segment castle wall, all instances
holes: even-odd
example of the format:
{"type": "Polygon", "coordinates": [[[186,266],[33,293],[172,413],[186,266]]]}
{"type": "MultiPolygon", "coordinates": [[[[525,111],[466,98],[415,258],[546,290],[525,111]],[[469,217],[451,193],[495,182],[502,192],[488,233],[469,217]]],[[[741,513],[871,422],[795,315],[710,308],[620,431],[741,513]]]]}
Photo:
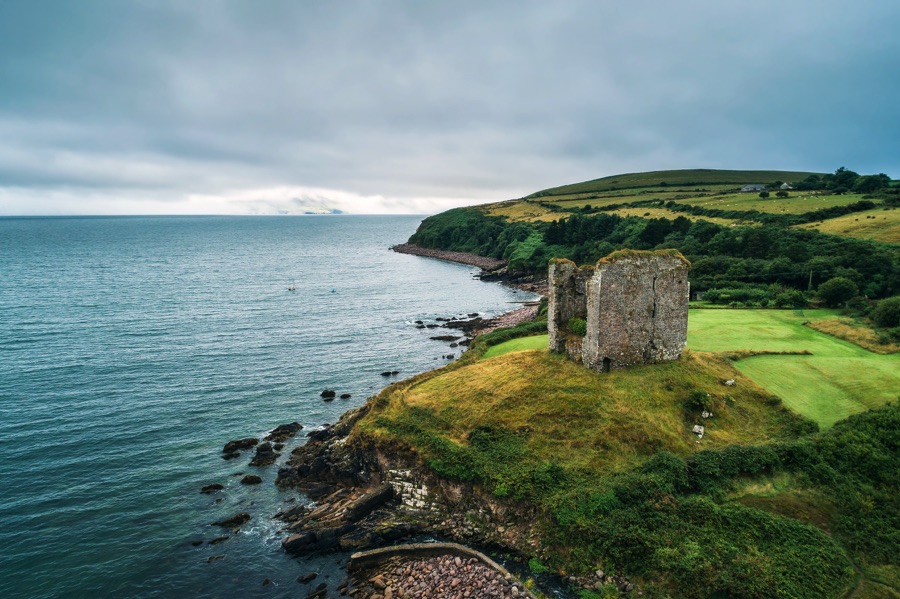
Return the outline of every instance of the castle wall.
{"type": "Polygon", "coordinates": [[[677,360],[686,344],[689,289],[687,278],[690,265],[678,252],[654,252],[622,251],[603,259],[594,268],[579,268],[569,261],[554,261],[550,268],[550,294],[548,317],[551,350],[563,353],[595,370],[606,371],[635,364],[677,360]],[[584,338],[574,338],[565,327],[572,315],[586,315],[587,331],[584,338]]]}
{"type": "Polygon", "coordinates": [[[574,317],[587,319],[587,288],[593,269],[578,268],[571,260],[552,260],[549,266],[548,280],[549,284],[548,313],[548,332],[550,339],[550,350],[562,353],[566,353],[567,339],[572,336],[567,334],[567,326],[570,319],[574,317]]]}

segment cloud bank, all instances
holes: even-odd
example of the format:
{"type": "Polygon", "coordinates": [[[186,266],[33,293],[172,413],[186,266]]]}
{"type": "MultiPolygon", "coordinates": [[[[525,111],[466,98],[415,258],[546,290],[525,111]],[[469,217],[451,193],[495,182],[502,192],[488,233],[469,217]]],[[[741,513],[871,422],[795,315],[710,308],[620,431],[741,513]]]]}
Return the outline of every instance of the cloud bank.
{"type": "Polygon", "coordinates": [[[13,0],[0,4],[0,214],[266,213],[331,210],[359,213],[434,212],[453,206],[518,197],[542,188],[624,172],[677,168],[726,168],[830,171],[843,164],[859,172],[899,175],[900,38],[893,29],[900,16],[900,3],[884,0],[853,5],[837,1],[763,0],[741,6],[710,0],[643,0],[631,3],[505,1],[466,4],[352,0],[340,3],[310,3],[281,0],[259,3],[233,0],[32,2],[13,0]]]}

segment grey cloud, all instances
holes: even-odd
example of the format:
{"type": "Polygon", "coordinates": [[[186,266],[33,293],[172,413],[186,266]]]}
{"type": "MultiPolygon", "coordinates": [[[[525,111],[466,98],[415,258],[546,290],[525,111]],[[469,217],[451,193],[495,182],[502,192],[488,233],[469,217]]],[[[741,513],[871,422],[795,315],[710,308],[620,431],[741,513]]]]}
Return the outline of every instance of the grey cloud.
{"type": "Polygon", "coordinates": [[[898,129],[897,103],[900,45],[890,26],[900,14],[900,7],[887,0],[856,8],[835,0],[820,2],[812,12],[807,2],[764,1],[746,5],[698,0],[675,3],[645,0],[632,3],[562,2],[421,3],[392,1],[331,3],[210,1],[123,2],[93,0],[35,3],[17,0],[0,7],[0,187],[41,188],[139,189],[148,193],[229,196],[239,191],[282,186],[343,190],[360,198],[381,197],[409,206],[414,198],[503,199],[549,186],[626,171],[699,167],[832,169],[844,163],[863,173],[896,169],[898,129]]]}

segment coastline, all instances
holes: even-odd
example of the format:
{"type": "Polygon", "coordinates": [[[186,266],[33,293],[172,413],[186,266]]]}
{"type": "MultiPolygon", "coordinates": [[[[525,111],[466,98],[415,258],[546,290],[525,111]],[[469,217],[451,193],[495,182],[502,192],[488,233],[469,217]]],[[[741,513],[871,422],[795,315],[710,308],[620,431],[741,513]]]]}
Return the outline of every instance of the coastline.
{"type": "MultiPolygon", "coordinates": [[[[362,406],[348,411],[335,424],[307,434],[307,443],[294,449],[286,463],[279,467],[276,487],[297,489],[315,501],[311,507],[296,506],[273,516],[284,523],[283,551],[296,557],[334,550],[343,551],[402,552],[419,547],[414,541],[418,538],[436,536],[466,543],[464,550],[477,555],[480,547],[503,547],[505,543],[470,527],[463,516],[477,504],[479,512],[491,512],[498,508],[493,502],[472,496],[473,505],[447,505],[441,491],[427,498],[422,493],[427,488],[438,490],[443,482],[424,469],[416,456],[401,452],[389,455],[374,447],[362,448],[349,441],[356,423],[369,412],[376,395],[362,406]]],[[[393,583],[401,598],[416,590],[402,588],[406,578],[418,571],[426,572],[430,590],[453,591],[447,596],[472,597],[535,597],[529,590],[501,567],[492,574],[460,567],[456,551],[443,551],[437,542],[435,557],[419,562],[390,558],[375,561],[366,572],[350,572],[339,588],[340,592],[373,599],[391,597],[390,581],[381,580],[402,563],[405,574],[393,583]]],[[[470,340],[486,333],[534,319],[539,309],[539,302],[530,303],[489,319],[473,318],[456,327],[470,340]]],[[[483,271],[502,268],[506,262],[471,254],[428,249],[408,244],[390,247],[392,251],[477,266],[483,271]]],[[[545,295],[547,287],[541,283],[512,281],[502,275],[494,278],[502,284],[545,295]]],[[[512,535],[527,538],[526,545],[535,543],[534,533],[527,525],[517,532],[513,521],[506,520],[512,535]]],[[[520,556],[522,547],[510,542],[504,549],[520,556]]],[[[474,488],[457,489],[463,495],[477,495],[474,488]]],[[[324,590],[320,584],[309,596],[316,596],[324,590]]]]}
{"type": "Polygon", "coordinates": [[[506,262],[502,260],[480,256],[475,254],[426,248],[414,244],[406,243],[391,246],[390,249],[398,253],[434,258],[478,267],[485,271],[494,271],[504,266],[506,262]]]}

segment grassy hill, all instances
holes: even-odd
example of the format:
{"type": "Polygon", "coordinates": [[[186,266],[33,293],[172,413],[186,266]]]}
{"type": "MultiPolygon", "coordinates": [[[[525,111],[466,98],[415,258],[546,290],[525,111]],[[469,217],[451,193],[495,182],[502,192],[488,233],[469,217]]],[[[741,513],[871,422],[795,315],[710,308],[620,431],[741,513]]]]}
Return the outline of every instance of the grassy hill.
{"type": "MultiPolygon", "coordinates": [[[[900,536],[900,485],[896,439],[900,418],[900,406],[890,404],[837,423],[826,432],[815,433],[815,425],[785,406],[741,371],[740,364],[764,357],[790,360],[798,356],[763,356],[737,361],[737,370],[724,353],[687,352],[681,361],[598,374],[542,349],[532,349],[538,336],[491,346],[491,338],[483,338],[457,363],[391,386],[373,400],[371,412],[357,425],[355,441],[416,452],[430,469],[447,479],[466,482],[536,519],[542,538],[534,556],[555,570],[575,574],[601,569],[628,575],[651,597],[769,597],[843,597],[855,588],[857,597],[893,597],[900,586],[900,564],[895,549],[900,536]],[[695,423],[707,427],[702,440],[690,431],[695,423]],[[733,388],[721,383],[730,377],[738,382],[733,388]],[[714,414],[702,419],[703,409],[714,414]]],[[[751,346],[790,350],[809,341],[790,320],[771,320],[749,337],[751,346]]],[[[712,322],[693,333],[694,341],[728,338],[741,345],[732,323],[712,322]]],[[[715,319],[723,311],[703,310],[715,319]]]]}
{"type": "Polygon", "coordinates": [[[711,185],[720,185],[741,186],[751,184],[771,184],[776,181],[787,182],[801,181],[812,175],[823,176],[823,173],[769,170],[743,170],[685,169],[616,175],[583,182],[555,187],[539,191],[526,197],[530,199],[579,194],[656,187],[685,187],[711,185]]]}

